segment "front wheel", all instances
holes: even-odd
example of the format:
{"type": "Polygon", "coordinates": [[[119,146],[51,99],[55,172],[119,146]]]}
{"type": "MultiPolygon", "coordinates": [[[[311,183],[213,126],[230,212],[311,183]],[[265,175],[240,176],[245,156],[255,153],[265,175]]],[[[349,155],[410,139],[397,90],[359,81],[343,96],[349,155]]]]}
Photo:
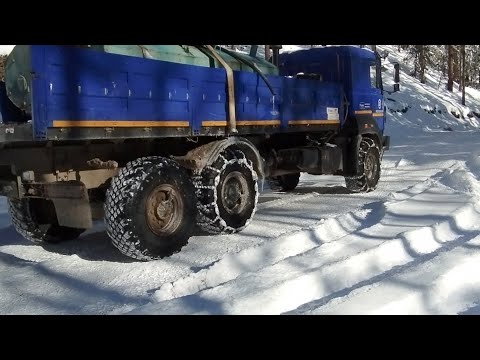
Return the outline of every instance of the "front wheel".
{"type": "Polygon", "coordinates": [[[374,140],[369,138],[364,137],[361,141],[358,156],[359,166],[361,170],[359,175],[355,177],[346,177],[345,180],[347,189],[353,192],[368,192],[373,191],[377,187],[381,172],[380,155],[379,149],[374,140]]]}
{"type": "Polygon", "coordinates": [[[111,185],[106,194],[105,211],[106,230],[114,245],[125,255],[138,260],[153,260],[172,255],[186,245],[192,233],[195,222],[196,206],[195,194],[192,182],[186,170],[178,165],[175,161],[161,157],[146,157],[128,163],[112,181],[111,185]]]}
{"type": "Polygon", "coordinates": [[[292,173],[294,174],[289,174],[272,177],[266,180],[268,183],[271,189],[274,191],[286,192],[294,190],[297,186],[299,182],[300,177],[300,173],[292,173]]]}

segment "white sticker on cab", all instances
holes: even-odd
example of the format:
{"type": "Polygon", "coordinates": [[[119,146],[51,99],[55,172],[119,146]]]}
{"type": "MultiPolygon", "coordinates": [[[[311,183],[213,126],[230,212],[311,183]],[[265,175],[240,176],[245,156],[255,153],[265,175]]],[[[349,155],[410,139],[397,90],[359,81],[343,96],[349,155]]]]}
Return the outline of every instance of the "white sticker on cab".
{"type": "Polygon", "coordinates": [[[327,107],[327,119],[330,120],[339,120],[339,115],[338,108],[335,108],[327,107]]]}

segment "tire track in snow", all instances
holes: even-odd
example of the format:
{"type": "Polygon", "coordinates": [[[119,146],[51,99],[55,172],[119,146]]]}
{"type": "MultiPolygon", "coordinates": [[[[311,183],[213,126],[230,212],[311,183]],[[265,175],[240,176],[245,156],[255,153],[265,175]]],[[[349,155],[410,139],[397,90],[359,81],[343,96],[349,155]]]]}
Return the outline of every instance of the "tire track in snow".
{"type": "MultiPolygon", "coordinates": [[[[371,226],[381,220],[384,215],[383,202],[372,202],[359,209],[353,211],[346,214],[327,219],[322,224],[313,225],[308,228],[294,231],[280,236],[256,247],[252,247],[233,254],[228,254],[220,260],[209,267],[172,282],[165,283],[161,288],[154,293],[154,299],[159,302],[193,294],[199,291],[221,285],[238,277],[243,273],[257,271],[287,258],[295,256],[311,249],[336,240],[371,226]]],[[[419,194],[430,187],[432,182],[428,179],[423,182],[412,186],[397,194],[402,194],[400,199],[404,200],[419,194]]],[[[435,175],[444,174],[444,170],[435,175]]]]}
{"type": "Polygon", "coordinates": [[[294,202],[298,202],[312,198],[314,198],[323,195],[314,191],[312,193],[303,195],[292,195],[284,196],[281,198],[257,204],[257,211],[258,211],[269,208],[285,205],[290,204],[294,202]]]}
{"type": "Polygon", "coordinates": [[[373,240],[353,234],[342,239],[342,245],[337,241],[315,249],[300,256],[290,258],[255,273],[245,273],[236,279],[223,285],[185,297],[163,302],[138,309],[132,313],[158,313],[235,314],[277,314],[292,310],[305,303],[339,292],[343,289],[351,287],[358,283],[378,276],[383,277],[385,273],[398,266],[410,263],[418,259],[428,260],[433,253],[449,242],[469,232],[470,218],[480,216],[471,203],[451,211],[454,216],[436,225],[423,227],[397,234],[394,238],[385,240],[373,240]],[[436,235],[426,240],[418,236],[426,231],[436,235]]]}
{"type": "MultiPolygon", "coordinates": [[[[200,291],[224,284],[228,286],[228,282],[253,272],[273,266],[286,259],[296,261],[300,258],[308,259],[308,261],[301,261],[303,268],[308,267],[309,262],[321,266],[327,266],[344,260],[350,256],[366,251],[370,248],[381,247],[383,243],[378,245],[379,240],[367,241],[355,247],[355,235],[360,238],[368,234],[365,230],[371,229],[370,234],[380,230],[386,235],[389,230],[377,228],[380,226],[385,228],[387,225],[378,224],[370,226],[382,218],[380,202],[370,210],[368,215],[354,212],[333,219],[329,219],[319,227],[281,237],[272,242],[256,248],[251,248],[234,255],[228,255],[211,267],[193,275],[163,286],[156,292],[155,297],[157,301],[167,300],[177,297],[194,294],[200,291]],[[343,220],[349,220],[342,233],[341,227],[343,220]],[[313,251],[317,251],[321,253],[313,255],[313,260],[309,254],[313,251]],[[323,239],[318,243],[312,242],[312,238],[323,239]],[[295,256],[301,254],[302,250],[306,253],[301,256],[295,256]],[[337,231],[331,231],[337,225],[337,231]]],[[[391,208],[402,207],[402,203],[431,189],[432,184],[430,178],[426,181],[405,190],[401,200],[386,204],[391,208]]],[[[440,193],[445,194],[445,187],[429,195],[436,196],[440,193]]],[[[384,245],[386,250],[397,249],[398,245],[384,245]]],[[[399,227],[391,226],[390,233],[394,236],[399,227]]],[[[457,199],[459,195],[451,192],[446,195],[457,199]]],[[[426,219],[427,223],[432,221],[432,219],[426,219]]],[[[292,269],[284,270],[288,273],[292,269]]],[[[457,202],[456,206],[460,206],[457,202]]]]}
{"type": "Polygon", "coordinates": [[[256,271],[285,259],[299,254],[311,249],[336,240],[350,233],[358,231],[379,220],[382,214],[380,201],[369,204],[363,208],[347,214],[325,220],[322,224],[282,235],[261,245],[243,250],[238,253],[228,254],[220,260],[209,267],[173,282],[164,284],[160,289],[155,292],[154,297],[157,301],[162,301],[193,294],[202,290],[215,287],[232,280],[244,273],[256,271]]]}
{"type": "Polygon", "coordinates": [[[344,295],[338,294],[330,299],[325,298],[302,306],[288,314],[438,314],[457,314],[463,312],[468,312],[469,308],[475,307],[480,295],[480,277],[478,277],[478,263],[480,263],[480,240],[479,231],[475,231],[470,235],[466,235],[428,256],[428,262],[421,258],[411,264],[395,268],[388,274],[383,274],[378,278],[373,278],[365,283],[360,283],[353,288],[343,291],[344,295]]]}
{"type": "MultiPolygon", "coordinates": [[[[480,238],[478,230],[466,234],[431,255],[430,260],[426,262],[422,259],[406,265],[395,268],[389,273],[357,284],[353,287],[301,306],[290,314],[437,314],[478,313],[478,299],[480,295],[480,279],[478,275],[478,263],[480,263],[480,238]]],[[[473,154],[464,166],[458,166],[456,170],[439,179],[438,182],[461,189],[477,198],[480,194],[480,185],[474,174],[478,174],[480,169],[480,158],[477,154],[473,154]]],[[[478,222],[478,218],[472,217],[471,223],[478,222]]]]}

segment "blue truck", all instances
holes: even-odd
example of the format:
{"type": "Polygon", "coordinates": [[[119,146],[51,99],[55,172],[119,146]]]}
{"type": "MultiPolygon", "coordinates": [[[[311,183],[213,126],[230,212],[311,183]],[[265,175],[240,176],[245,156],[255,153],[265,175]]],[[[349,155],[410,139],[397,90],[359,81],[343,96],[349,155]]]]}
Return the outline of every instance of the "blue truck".
{"type": "Polygon", "coordinates": [[[226,234],[240,231],[248,225],[254,215],[259,194],[259,182],[266,181],[274,191],[294,191],[302,173],[344,176],[346,188],[355,193],[375,190],[380,177],[382,155],[389,146],[389,136],[384,135],[386,117],[381,74],[381,60],[377,52],[352,46],[331,46],[279,53],[280,46],[272,45],[273,55],[268,62],[256,54],[257,46],[251,46],[250,54],[235,52],[220,46],[204,45],[17,45],[6,60],[4,81],[0,81],[0,196],[7,196],[13,225],[24,238],[37,243],[54,243],[77,238],[97,220],[104,219],[107,233],[115,247],[126,256],[143,261],[159,259],[179,251],[197,229],[210,234],[226,234]]]}

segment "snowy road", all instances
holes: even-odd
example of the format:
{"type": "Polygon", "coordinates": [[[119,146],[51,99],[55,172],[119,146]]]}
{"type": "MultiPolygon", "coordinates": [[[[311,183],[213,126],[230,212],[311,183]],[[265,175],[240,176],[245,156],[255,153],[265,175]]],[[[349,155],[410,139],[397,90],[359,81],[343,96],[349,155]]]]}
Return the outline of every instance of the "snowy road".
{"type": "MultiPolygon", "coordinates": [[[[133,261],[120,254],[110,243],[101,223],[77,240],[56,245],[36,246],[21,238],[11,226],[5,199],[0,198],[0,314],[379,314],[480,314],[480,143],[479,123],[471,117],[461,123],[445,110],[459,99],[457,94],[449,95],[405,77],[402,84],[402,92],[388,95],[389,113],[387,131],[392,137],[391,149],[384,155],[381,180],[376,191],[366,194],[349,194],[341,177],[303,175],[297,189],[287,194],[276,193],[264,188],[260,197],[258,210],[252,222],[242,233],[226,236],[193,236],[183,251],[165,259],[146,263],[133,261]],[[432,105],[442,107],[443,113],[430,114],[423,109],[432,105]],[[453,131],[442,131],[445,125],[452,127],[453,131]],[[408,106],[408,112],[395,112],[408,106]]],[[[480,95],[471,89],[468,102],[480,101],[480,95]]],[[[389,74],[394,66],[386,62],[389,74]]],[[[437,85],[437,77],[430,82],[437,85]]]]}
{"type": "Polygon", "coordinates": [[[258,212],[252,224],[242,233],[228,236],[195,236],[181,252],[167,259],[146,263],[134,262],[122,256],[110,244],[101,224],[80,239],[59,245],[33,246],[16,234],[10,225],[4,199],[0,203],[0,314],[59,314],[164,313],[218,313],[233,314],[256,313],[361,313],[378,312],[419,313],[465,311],[478,300],[478,281],[472,275],[467,284],[459,285],[455,282],[455,272],[462,268],[475,267],[475,259],[479,256],[478,239],[480,219],[476,206],[477,164],[472,154],[480,143],[477,132],[451,133],[445,132],[428,135],[439,144],[430,146],[430,153],[405,156],[405,147],[413,154],[411,147],[396,146],[385,156],[381,183],[377,191],[367,194],[348,194],[341,178],[304,175],[297,190],[290,194],[273,193],[267,190],[262,193],[258,212]],[[458,303],[435,306],[422,304],[428,294],[448,285],[450,280],[460,293],[458,303]],[[434,275],[423,279],[419,273],[432,266],[438,268],[434,275]],[[464,261],[453,261],[465,252],[473,254],[464,261]],[[409,304],[407,310],[397,303],[403,299],[409,304]],[[454,149],[455,144],[463,144],[462,154],[454,149]],[[360,306],[355,302],[356,297],[363,299],[360,306]],[[465,304],[465,297],[473,299],[465,304]]]}
{"type": "MultiPolygon", "coordinates": [[[[386,201],[369,202],[356,211],[328,219],[324,223],[252,249],[248,249],[235,256],[220,262],[200,276],[196,274],[163,287],[155,294],[158,300],[171,300],[136,309],[133,313],[155,313],[234,314],[257,313],[261,314],[298,313],[363,313],[374,312],[405,313],[403,306],[387,307],[393,302],[399,302],[402,296],[411,303],[411,297],[424,298],[423,289],[420,284],[431,285],[432,276],[426,269],[438,262],[450,261],[451,265],[458,255],[477,251],[469,261],[459,261],[461,267],[473,267],[480,254],[478,247],[480,230],[479,214],[471,198],[443,185],[442,181],[466,173],[461,169],[450,169],[393,195],[386,201]],[[389,283],[392,289],[384,294],[379,290],[368,301],[359,303],[355,297],[347,308],[350,293],[359,288],[363,289],[362,296],[372,288],[389,283]],[[410,287],[399,291],[389,281],[398,273],[415,280],[410,287]],[[347,298],[345,308],[328,307],[343,297],[347,298]],[[450,259],[444,260],[444,251],[451,251],[450,259]],[[427,272],[427,278],[422,278],[419,267],[427,272]],[[231,268],[242,269],[231,274],[231,268]]],[[[436,265],[435,280],[444,276],[451,277],[449,284],[467,293],[472,299],[478,299],[479,291],[480,279],[475,279],[475,271],[467,275],[468,285],[458,286],[455,276],[449,273],[459,270],[446,265],[444,274],[442,266],[436,265]]],[[[456,310],[461,311],[466,310],[465,298],[460,296],[457,303],[426,307],[419,300],[409,307],[407,313],[431,313],[456,310]]],[[[462,177],[467,187],[472,179],[462,177]]]]}

